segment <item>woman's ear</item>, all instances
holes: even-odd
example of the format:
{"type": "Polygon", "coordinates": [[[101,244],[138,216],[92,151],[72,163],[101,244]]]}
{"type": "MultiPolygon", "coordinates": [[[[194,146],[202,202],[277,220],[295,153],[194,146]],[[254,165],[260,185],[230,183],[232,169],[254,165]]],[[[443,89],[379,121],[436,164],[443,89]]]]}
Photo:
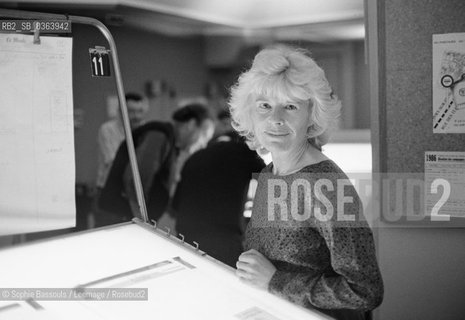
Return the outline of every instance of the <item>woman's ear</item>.
{"type": "Polygon", "coordinates": [[[313,138],[315,135],[315,129],[313,124],[312,124],[307,127],[307,133],[306,131],[307,138],[313,138]]]}
{"type": "Polygon", "coordinates": [[[197,124],[195,119],[193,118],[189,120],[188,120],[185,125],[187,130],[192,133],[193,132],[197,129],[197,124]]]}
{"type": "Polygon", "coordinates": [[[263,156],[268,154],[270,153],[269,150],[268,150],[262,146],[260,146],[257,150],[256,148],[256,152],[260,155],[263,156]]]}

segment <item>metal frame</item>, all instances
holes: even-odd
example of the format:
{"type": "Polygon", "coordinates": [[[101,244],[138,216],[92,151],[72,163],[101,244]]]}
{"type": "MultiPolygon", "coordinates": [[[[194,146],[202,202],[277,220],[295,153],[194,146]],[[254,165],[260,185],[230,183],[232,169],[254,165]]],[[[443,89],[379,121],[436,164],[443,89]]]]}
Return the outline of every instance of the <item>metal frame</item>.
{"type": "Polygon", "coordinates": [[[94,26],[101,31],[109,43],[116,83],[120,108],[122,115],[123,125],[125,133],[128,152],[131,167],[134,179],[135,188],[139,207],[144,221],[148,223],[149,221],[139,172],[131,130],[125,97],[123,85],[115,42],[110,32],[105,25],[96,19],[87,17],[69,15],[64,15],[25,11],[4,9],[0,9],[0,18],[23,19],[31,19],[44,20],[48,19],[59,20],[65,20],[76,23],[94,26]]]}

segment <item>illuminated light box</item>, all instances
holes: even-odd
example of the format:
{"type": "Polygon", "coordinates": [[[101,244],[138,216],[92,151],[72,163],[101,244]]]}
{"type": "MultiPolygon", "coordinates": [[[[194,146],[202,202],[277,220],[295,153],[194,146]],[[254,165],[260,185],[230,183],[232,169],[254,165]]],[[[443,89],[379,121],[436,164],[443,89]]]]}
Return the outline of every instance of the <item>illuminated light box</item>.
{"type": "Polygon", "coordinates": [[[0,301],[0,319],[20,319],[22,314],[27,314],[27,319],[60,319],[129,319],[135,316],[139,319],[227,319],[244,320],[261,319],[265,320],[320,319],[330,319],[318,313],[302,308],[262,290],[254,288],[243,283],[236,277],[233,269],[157,229],[136,221],[57,238],[0,250],[0,288],[147,288],[147,301],[95,301],[91,300],[71,301],[64,299],[57,301],[0,301]]]}

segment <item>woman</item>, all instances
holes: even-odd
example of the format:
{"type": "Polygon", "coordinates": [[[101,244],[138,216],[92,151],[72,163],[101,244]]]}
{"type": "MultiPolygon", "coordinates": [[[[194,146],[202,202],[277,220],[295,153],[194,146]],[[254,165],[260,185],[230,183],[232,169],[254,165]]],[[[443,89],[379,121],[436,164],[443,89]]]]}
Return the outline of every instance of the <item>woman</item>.
{"type": "Polygon", "coordinates": [[[383,284],[376,260],[372,234],[361,212],[362,206],[355,190],[342,170],[321,152],[321,147],[327,142],[329,133],[340,114],[341,103],[333,94],[322,69],[302,50],[280,45],[265,49],[258,53],[251,68],[240,76],[238,82],[231,90],[230,108],[234,127],[240,134],[245,136],[253,147],[271,151],[273,162],[262,171],[254,202],[252,217],[246,232],[246,251],[238,258],[236,274],[244,281],[267,290],[305,307],[319,310],[338,319],[365,319],[369,311],[380,305],[383,294],[383,284]]]}

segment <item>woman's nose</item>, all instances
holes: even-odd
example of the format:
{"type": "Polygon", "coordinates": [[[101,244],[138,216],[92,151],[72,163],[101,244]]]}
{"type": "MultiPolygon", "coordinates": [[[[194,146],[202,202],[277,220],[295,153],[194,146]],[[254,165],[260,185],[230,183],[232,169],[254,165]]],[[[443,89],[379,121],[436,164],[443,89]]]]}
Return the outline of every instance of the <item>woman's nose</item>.
{"type": "Polygon", "coordinates": [[[268,119],[271,124],[281,126],[284,124],[284,116],[282,111],[281,108],[275,108],[270,115],[269,119],[268,119]]]}

